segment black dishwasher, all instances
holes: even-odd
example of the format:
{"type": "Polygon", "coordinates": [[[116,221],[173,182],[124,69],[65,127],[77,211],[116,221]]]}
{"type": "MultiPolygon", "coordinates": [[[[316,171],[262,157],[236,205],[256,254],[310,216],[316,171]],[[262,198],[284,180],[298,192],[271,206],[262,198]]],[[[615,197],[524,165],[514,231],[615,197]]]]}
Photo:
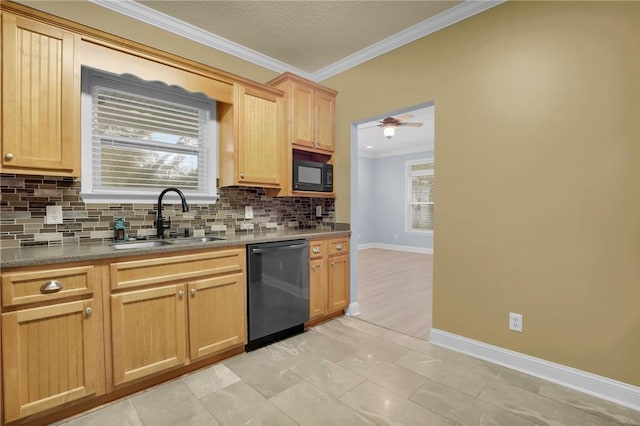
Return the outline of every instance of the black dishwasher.
{"type": "Polygon", "coordinates": [[[307,240],[293,240],[247,245],[248,276],[247,281],[248,327],[248,343],[245,350],[252,350],[272,342],[303,331],[305,322],[309,319],[309,278],[308,245],[307,240]]]}

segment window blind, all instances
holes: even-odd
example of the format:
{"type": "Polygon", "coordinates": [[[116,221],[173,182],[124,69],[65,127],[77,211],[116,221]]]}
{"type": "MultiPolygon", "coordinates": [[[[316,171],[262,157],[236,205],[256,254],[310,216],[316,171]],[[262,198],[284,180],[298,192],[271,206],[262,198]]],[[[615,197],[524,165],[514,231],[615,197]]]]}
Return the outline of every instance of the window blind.
{"type": "Polygon", "coordinates": [[[432,162],[408,164],[409,194],[409,231],[433,231],[434,219],[434,170],[432,162]]]}
{"type": "Polygon", "coordinates": [[[199,108],[133,93],[95,85],[92,96],[93,172],[94,188],[100,190],[114,189],[127,190],[141,190],[151,188],[166,188],[169,184],[188,190],[197,190],[203,187],[206,174],[207,163],[205,159],[206,123],[208,119],[205,111],[199,108]]]}

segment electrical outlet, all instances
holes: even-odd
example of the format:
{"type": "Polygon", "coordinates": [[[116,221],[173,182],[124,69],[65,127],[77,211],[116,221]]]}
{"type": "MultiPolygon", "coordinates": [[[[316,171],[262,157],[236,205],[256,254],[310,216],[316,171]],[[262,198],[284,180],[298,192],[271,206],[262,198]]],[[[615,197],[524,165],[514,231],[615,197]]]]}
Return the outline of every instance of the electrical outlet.
{"type": "Polygon", "coordinates": [[[63,224],[63,219],[62,206],[56,205],[47,205],[46,208],[46,224],[63,224]]]}
{"type": "Polygon", "coordinates": [[[514,313],[510,312],[509,315],[509,330],[510,330],[522,333],[523,331],[523,318],[522,314],[514,313]]]}
{"type": "Polygon", "coordinates": [[[252,206],[245,206],[245,219],[251,219],[255,216],[253,216],[253,211],[252,206]]]}
{"type": "Polygon", "coordinates": [[[322,216],[322,206],[320,205],[316,205],[316,212],[315,214],[316,218],[321,218],[322,216]]]}

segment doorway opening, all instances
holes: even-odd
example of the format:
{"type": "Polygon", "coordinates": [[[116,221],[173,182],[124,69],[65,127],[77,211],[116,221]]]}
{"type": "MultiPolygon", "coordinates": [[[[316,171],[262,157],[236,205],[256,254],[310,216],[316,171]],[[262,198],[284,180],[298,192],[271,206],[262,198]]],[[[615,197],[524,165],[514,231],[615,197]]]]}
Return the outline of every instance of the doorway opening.
{"type": "Polygon", "coordinates": [[[355,292],[357,303],[350,307],[350,314],[384,327],[428,341],[432,321],[433,241],[434,186],[435,172],[434,121],[435,105],[431,102],[380,115],[354,124],[352,132],[351,180],[352,184],[351,215],[353,252],[352,261],[352,288],[355,292]]]}

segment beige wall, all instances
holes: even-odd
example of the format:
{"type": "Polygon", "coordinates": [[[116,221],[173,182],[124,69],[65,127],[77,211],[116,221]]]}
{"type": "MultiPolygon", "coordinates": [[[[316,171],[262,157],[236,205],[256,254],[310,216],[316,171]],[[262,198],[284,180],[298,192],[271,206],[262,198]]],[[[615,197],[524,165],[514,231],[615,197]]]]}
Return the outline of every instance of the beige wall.
{"type": "MultiPolygon", "coordinates": [[[[631,384],[640,386],[640,172],[640,3],[542,2],[509,2],[324,81],[338,91],[338,164],[349,163],[349,128],[351,122],[431,100],[435,100],[436,213],[434,271],[434,327],[440,329],[631,384]],[[523,313],[524,334],[507,331],[508,311],[523,313]]],[[[338,176],[337,220],[349,220],[349,170],[340,167],[338,176]]]]}
{"type": "Polygon", "coordinates": [[[25,0],[20,3],[65,19],[82,24],[177,55],[259,82],[267,82],[279,74],[262,67],[197,43],[134,19],[125,16],[84,0],[60,1],[25,0]]]}

